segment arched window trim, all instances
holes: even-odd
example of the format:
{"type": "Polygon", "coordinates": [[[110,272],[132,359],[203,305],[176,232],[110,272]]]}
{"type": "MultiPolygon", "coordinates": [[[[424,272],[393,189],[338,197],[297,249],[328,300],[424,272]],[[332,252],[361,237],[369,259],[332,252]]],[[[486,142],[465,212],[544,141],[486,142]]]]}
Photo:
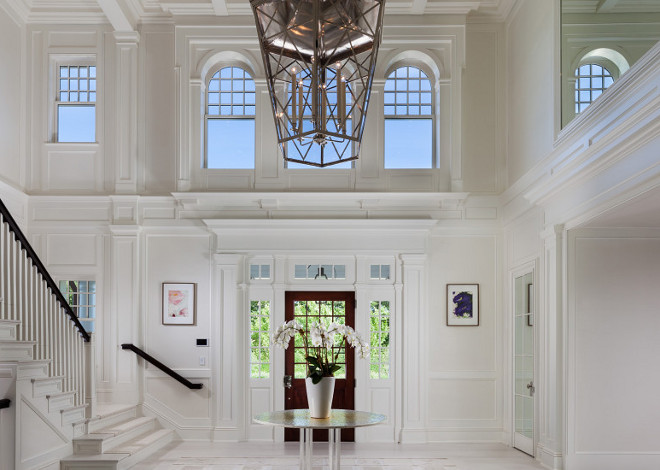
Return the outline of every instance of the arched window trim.
{"type": "MultiPolygon", "coordinates": [[[[387,168],[385,165],[385,145],[383,141],[383,167],[386,171],[417,170],[427,171],[440,168],[441,164],[440,147],[439,143],[440,135],[440,114],[441,116],[439,85],[439,76],[442,72],[433,61],[433,67],[428,64],[432,59],[424,60],[419,57],[422,53],[417,52],[417,57],[403,58],[404,53],[398,54],[396,58],[390,62],[384,70],[383,83],[385,84],[391,75],[397,70],[404,67],[413,67],[418,69],[425,74],[430,83],[431,91],[431,106],[432,112],[430,116],[432,121],[432,159],[430,168],[387,168]]],[[[384,128],[386,115],[384,111],[385,104],[383,103],[383,136],[385,135],[384,128]]]]}
{"type": "MultiPolygon", "coordinates": [[[[581,114],[574,109],[579,105],[576,99],[576,95],[578,88],[578,70],[585,65],[597,65],[605,69],[609,72],[614,82],[618,80],[620,76],[629,69],[629,61],[621,52],[611,48],[602,47],[598,48],[585,50],[575,58],[571,68],[573,75],[571,79],[573,83],[572,88],[572,103],[571,110],[574,115],[581,114]]],[[[608,87],[603,89],[601,95],[607,92],[608,87]]],[[[587,106],[582,111],[586,110],[587,106]]]]}
{"type": "Polygon", "coordinates": [[[201,128],[203,144],[202,147],[202,154],[201,169],[205,171],[254,171],[256,164],[256,121],[257,117],[256,88],[256,81],[250,66],[243,61],[231,61],[223,60],[215,63],[211,66],[205,67],[203,69],[202,91],[203,97],[201,101],[202,111],[202,124],[201,128]],[[215,167],[209,168],[208,163],[208,127],[209,119],[215,120],[228,119],[250,119],[255,123],[254,144],[254,153],[251,168],[229,168],[215,167]],[[233,115],[235,114],[223,115],[220,114],[216,117],[210,118],[208,113],[209,99],[209,84],[215,75],[228,68],[237,68],[242,70],[247,76],[244,80],[251,80],[254,85],[254,104],[249,104],[254,107],[254,114],[247,115],[243,114],[233,115]]]}

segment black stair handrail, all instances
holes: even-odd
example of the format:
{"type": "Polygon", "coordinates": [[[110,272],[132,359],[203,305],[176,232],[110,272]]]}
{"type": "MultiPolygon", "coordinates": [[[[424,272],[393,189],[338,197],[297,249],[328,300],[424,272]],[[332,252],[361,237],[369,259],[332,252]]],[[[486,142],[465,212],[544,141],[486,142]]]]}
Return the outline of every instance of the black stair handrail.
{"type": "Polygon", "coordinates": [[[132,351],[142,358],[149,362],[176,380],[190,389],[199,389],[203,388],[203,384],[199,383],[193,383],[159,361],[141,349],[134,345],[129,343],[125,343],[120,346],[125,350],[127,349],[132,351]]]}
{"type": "Polygon", "coordinates": [[[48,287],[56,298],[58,302],[65,312],[74,323],[85,342],[89,342],[91,338],[84,328],[59,289],[57,285],[20,229],[18,225],[0,198],[0,212],[8,226],[9,230],[13,232],[22,249],[26,251],[26,255],[46,282],[48,287]]]}
{"type": "Polygon", "coordinates": [[[10,408],[11,400],[9,399],[0,399],[0,409],[10,408]]]}

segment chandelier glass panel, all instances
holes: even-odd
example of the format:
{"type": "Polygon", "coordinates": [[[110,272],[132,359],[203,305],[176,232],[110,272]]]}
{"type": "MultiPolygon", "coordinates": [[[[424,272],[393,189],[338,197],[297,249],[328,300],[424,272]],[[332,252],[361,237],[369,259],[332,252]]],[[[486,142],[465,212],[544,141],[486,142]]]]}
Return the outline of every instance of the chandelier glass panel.
{"type": "Polygon", "coordinates": [[[286,160],[319,167],[323,167],[357,159],[360,143],[365,125],[367,108],[381,36],[384,5],[384,0],[250,0],[257,28],[280,148],[286,160]]]}

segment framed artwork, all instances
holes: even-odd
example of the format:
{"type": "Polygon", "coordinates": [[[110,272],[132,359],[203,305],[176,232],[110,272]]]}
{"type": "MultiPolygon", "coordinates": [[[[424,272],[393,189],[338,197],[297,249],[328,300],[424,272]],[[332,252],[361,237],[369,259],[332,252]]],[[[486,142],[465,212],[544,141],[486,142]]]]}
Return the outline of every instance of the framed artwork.
{"type": "Polygon", "coordinates": [[[162,325],[196,325],[196,283],[162,283],[162,325]]]}
{"type": "Polygon", "coordinates": [[[479,284],[447,284],[447,326],[479,326],[479,284]]]}

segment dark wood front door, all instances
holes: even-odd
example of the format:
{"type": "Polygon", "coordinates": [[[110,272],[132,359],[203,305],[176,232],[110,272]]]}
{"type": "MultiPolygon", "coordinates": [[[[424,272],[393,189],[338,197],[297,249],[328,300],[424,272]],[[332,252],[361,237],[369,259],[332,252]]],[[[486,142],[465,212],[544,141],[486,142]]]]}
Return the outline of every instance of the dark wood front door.
{"type": "MultiPolygon", "coordinates": [[[[291,291],[285,293],[285,321],[296,319],[301,325],[309,327],[315,321],[327,323],[333,321],[345,324],[354,328],[355,314],[355,292],[303,292],[291,291]]],[[[307,372],[303,343],[301,338],[298,334],[285,353],[285,375],[292,377],[290,388],[285,388],[285,409],[296,409],[308,407],[306,396],[305,379],[307,372]]],[[[335,375],[336,381],[332,407],[338,409],[354,409],[354,349],[349,347],[346,351],[343,346],[337,363],[343,366],[335,375]]],[[[299,431],[295,429],[285,429],[285,441],[299,440],[299,431]]],[[[347,429],[342,431],[342,441],[354,442],[354,430],[347,429]]],[[[327,431],[314,431],[314,441],[327,441],[327,431]]],[[[338,353],[336,348],[333,352],[338,353]]]]}

